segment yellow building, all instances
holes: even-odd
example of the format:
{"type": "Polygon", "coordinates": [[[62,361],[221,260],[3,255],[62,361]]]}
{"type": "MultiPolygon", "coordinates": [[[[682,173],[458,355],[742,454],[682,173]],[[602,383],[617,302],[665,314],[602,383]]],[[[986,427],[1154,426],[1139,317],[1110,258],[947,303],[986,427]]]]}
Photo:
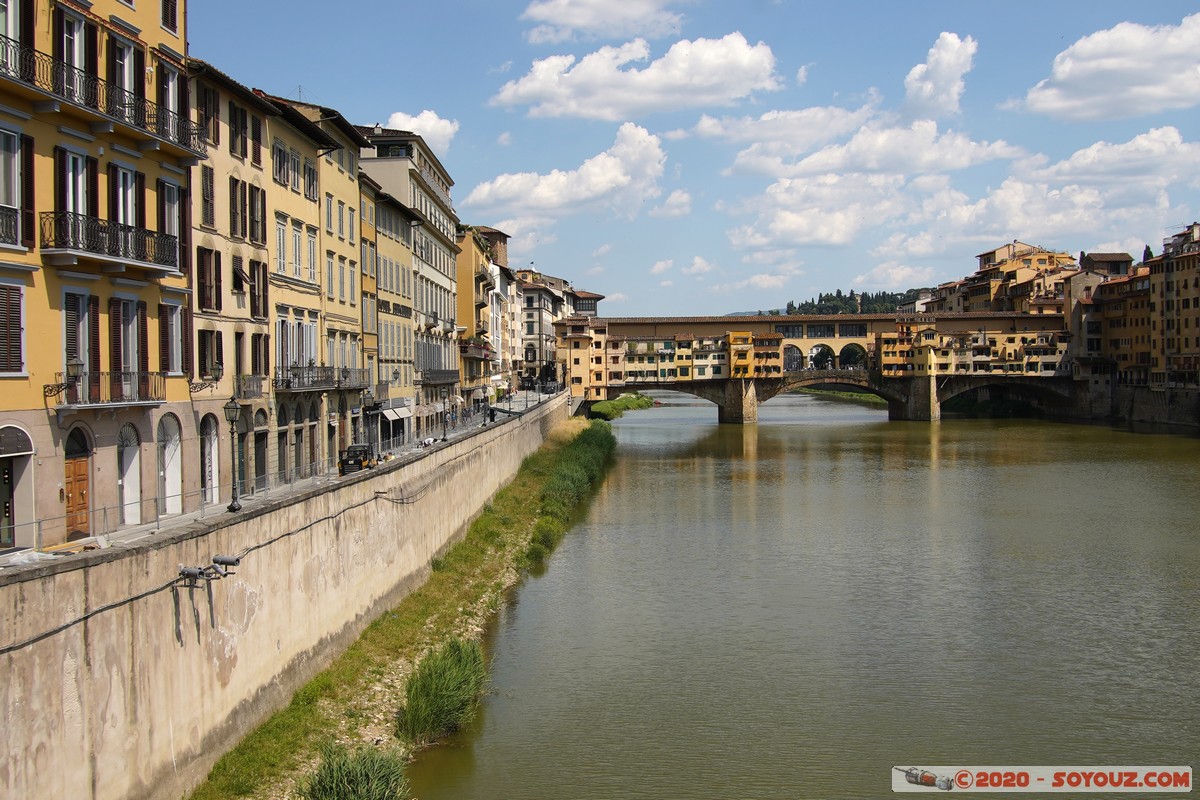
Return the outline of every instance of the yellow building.
{"type": "Polygon", "coordinates": [[[0,60],[0,285],[0,322],[5,332],[0,378],[1,547],[47,545],[143,523],[196,506],[199,499],[184,492],[185,448],[197,437],[188,402],[188,261],[185,219],[189,169],[207,150],[199,127],[188,119],[185,76],[186,3],[142,4],[97,0],[91,3],[5,2],[0,60]]]}
{"type": "Polygon", "coordinates": [[[492,320],[491,308],[495,286],[491,265],[490,241],[474,227],[465,225],[458,228],[456,263],[457,304],[456,315],[460,332],[459,346],[460,360],[460,394],[467,409],[476,410],[493,402],[496,395],[492,380],[494,362],[498,361],[498,352],[490,336],[492,320]]]}

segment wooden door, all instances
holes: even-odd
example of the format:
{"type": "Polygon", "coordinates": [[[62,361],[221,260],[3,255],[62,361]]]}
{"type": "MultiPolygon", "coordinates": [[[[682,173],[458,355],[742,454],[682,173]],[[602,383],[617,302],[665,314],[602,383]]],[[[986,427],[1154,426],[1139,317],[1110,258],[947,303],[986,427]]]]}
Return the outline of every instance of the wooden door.
{"type": "Polygon", "coordinates": [[[65,459],[64,497],[66,506],[66,527],[68,538],[77,538],[90,535],[88,491],[89,487],[89,458],[84,457],[65,459]]]}

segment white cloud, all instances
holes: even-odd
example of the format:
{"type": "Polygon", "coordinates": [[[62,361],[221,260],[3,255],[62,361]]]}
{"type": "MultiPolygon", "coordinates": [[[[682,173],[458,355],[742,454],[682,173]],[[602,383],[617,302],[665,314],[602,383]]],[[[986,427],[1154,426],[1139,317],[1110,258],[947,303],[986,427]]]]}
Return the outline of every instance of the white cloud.
{"type": "Polygon", "coordinates": [[[676,0],[624,0],[614,3],[609,0],[533,0],[521,15],[522,20],[536,23],[536,27],[526,34],[531,43],[555,43],[573,39],[577,33],[587,37],[625,38],[632,36],[656,37],[677,34],[680,29],[682,16],[668,9],[676,0]]]}
{"type": "Polygon", "coordinates": [[[659,287],[665,288],[669,288],[674,285],[673,281],[669,280],[664,280],[659,283],[659,287]]]}
{"type": "Polygon", "coordinates": [[[808,64],[797,69],[795,80],[797,86],[802,86],[807,82],[808,74],[808,64]]]}
{"type": "Polygon", "coordinates": [[[1131,183],[1152,186],[1160,186],[1193,180],[1195,175],[1200,174],[1200,143],[1184,141],[1176,127],[1166,126],[1149,130],[1124,143],[1113,144],[1102,141],[1077,151],[1066,159],[1048,167],[1034,170],[1031,175],[1038,179],[1059,183],[1101,184],[1111,186],[1115,183],[1131,183]]]}
{"type": "Polygon", "coordinates": [[[571,170],[554,170],[548,174],[528,173],[507,173],[478,185],[467,196],[464,205],[525,215],[560,217],[592,209],[607,207],[625,216],[633,217],[644,203],[662,194],[657,183],[662,174],[666,158],[658,138],[632,123],[625,123],[619,129],[613,146],[571,170]]]}
{"type": "Polygon", "coordinates": [[[853,171],[921,173],[961,169],[994,159],[1014,159],[1024,155],[1024,151],[1001,140],[994,142],[977,142],[962,134],[951,131],[940,133],[934,120],[916,120],[908,128],[868,126],[861,129],[846,143],[828,146],[791,166],[780,166],[779,175],[796,176],[853,171]]]}
{"type": "Polygon", "coordinates": [[[1179,25],[1148,26],[1131,22],[1124,22],[1081,38],[1055,57],[1050,75],[1027,92],[1024,105],[1029,111],[1071,120],[1093,120],[1130,117],[1200,105],[1200,13],[1183,18],[1179,25]]]}
{"type": "Polygon", "coordinates": [[[669,270],[673,265],[673,260],[669,259],[665,260],[661,260],[655,263],[650,269],[650,274],[654,275],[661,274],[669,270]]]}
{"type": "Polygon", "coordinates": [[[963,76],[971,69],[977,43],[971,36],[961,39],[954,33],[943,31],[928,52],[927,61],[913,67],[905,78],[906,99],[905,106],[913,116],[933,119],[959,112],[959,102],[965,87],[963,76]]]}
{"type": "Polygon", "coordinates": [[[489,102],[495,106],[528,105],[531,117],[574,117],[612,121],[627,120],[642,114],[688,108],[732,105],[760,90],[776,90],[782,86],[774,71],[774,55],[764,42],[751,46],[740,33],[731,33],[720,39],[702,39],[677,41],[666,54],[641,69],[627,68],[633,62],[646,61],[650,55],[648,43],[642,38],[617,47],[603,47],[577,61],[573,55],[556,55],[535,61],[525,77],[506,83],[489,102]]]}
{"type": "Polygon", "coordinates": [[[620,292],[616,292],[605,296],[605,303],[621,303],[629,300],[629,296],[620,292]]]}
{"type": "Polygon", "coordinates": [[[394,112],[389,117],[386,127],[409,131],[420,135],[439,157],[446,153],[460,126],[456,120],[444,120],[433,110],[424,110],[415,116],[402,112],[394,112]]]}
{"type": "Polygon", "coordinates": [[[716,266],[699,256],[693,258],[692,264],[681,269],[682,273],[686,275],[702,275],[710,272],[714,270],[716,266]]]}
{"type": "Polygon", "coordinates": [[[498,135],[496,142],[501,146],[509,146],[512,142],[512,134],[508,131],[504,131],[498,135]]]}
{"type": "Polygon", "coordinates": [[[685,216],[691,213],[691,196],[686,190],[674,190],[661,205],[652,209],[648,213],[649,217],[668,218],[685,216]]]}
{"type": "Polygon", "coordinates": [[[724,293],[746,289],[777,291],[786,286],[792,278],[803,273],[791,265],[782,265],[773,272],[763,272],[750,275],[740,280],[713,286],[712,291],[718,293],[724,293]]]}
{"type": "Polygon", "coordinates": [[[899,291],[918,286],[931,284],[934,279],[934,270],[930,267],[916,267],[893,262],[886,262],[880,264],[868,273],[856,276],[852,281],[853,285],[866,287],[870,289],[899,291]]]}
{"type": "Polygon", "coordinates": [[[771,111],[756,117],[714,117],[704,114],[691,132],[696,136],[749,144],[747,148],[738,153],[731,171],[776,175],[785,169],[786,161],[859,129],[875,112],[874,104],[870,103],[856,110],[849,110],[836,107],[811,107],[797,110],[771,111]]]}
{"type": "Polygon", "coordinates": [[[604,255],[611,251],[612,245],[608,243],[605,243],[592,252],[592,257],[599,257],[604,255]]]}
{"type": "Polygon", "coordinates": [[[585,275],[594,276],[602,274],[606,271],[604,267],[598,265],[590,268],[585,271],[585,275]]]}

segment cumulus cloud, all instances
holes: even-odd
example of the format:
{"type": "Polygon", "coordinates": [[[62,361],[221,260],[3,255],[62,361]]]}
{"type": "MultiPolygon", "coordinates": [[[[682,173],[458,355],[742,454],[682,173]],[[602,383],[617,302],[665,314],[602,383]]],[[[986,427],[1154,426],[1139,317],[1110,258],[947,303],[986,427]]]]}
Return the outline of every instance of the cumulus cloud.
{"type": "Polygon", "coordinates": [[[959,112],[959,102],[965,87],[964,75],[971,70],[977,43],[971,36],[961,39],[954,33],[943,31],[928,52],[926,62],[914,66],[905,78],[906,108],[913,116],[932,119],[959,112]]]}
{"type": "Polygon", "coordinates": [[[605,303],[621,303],[629,300],[629,296],[621,292],[617,292],[605,296],[605,303]]]}
{"type": "Polygon", "coordinates": [[[608,243],[605,243],[592,252],[592,257],[599,257],[604,255],[611,251],[612,245],[608,243]]]}
{"type": "Polygon", "coordinates": [[[386,127],[413,132],[421,136],[439,157],[446,153],[460,126],[456,120],[445,120],[432,110],[424,110],[415,116],[402,112],[394,112],[389,116],[386,127]]]}
{"type": "Polygon", "coordinates": [[[1033,112],[1064,119],[1079,121],[1130,117],[1200,105],[1200,13],[1183,18],[1179,25],[1149,26],[1131,22],[1124,22],[1081,38],[1055,57],[1050,75],[1028,91],[1023,106],[1033,112]]]}
{"type": "Polygon", "coordinates": [[[658,184],[666,159],[659,139],[637,125],[626,123],[620,127],[613,145],[607,150],[590,158],[573,170],[554,170],[547,175],[529,172],[504,174],[476,186],[465,199],[464,205],[487,209],[500,209],[523,216],[559,217],[605,207],[631,217],[648,201],[662,194],[658,184]]]}
{"type": "Polygon", "coordinates": [[[1033,170],[1032,177],[1050,182],[1113,185],[1118,182],[1157,186],[1192,180],[1200,171],[1200,143],[1184,141],[1178,129],[1172,126],[1164,126],[1136,136],[1127,142],[1114,144],[1102,141],[1077,151],[1067,158],[1050,166],[1033,170]]]}
{"type": "Polygon", "coordinates": [[[509,146],[512,142],[512,137],[511,132],[505,131],[497,135],[497,144],[501,146],[509,146]]]}
{"type": "Polygon", "coordinates": [[[908,128],[871,126],[863,127],[847,143],[828,146],[789,167],[779,167],[780,174],[791,176],[811,175],[829,172],[856,171],[922,173],[961,169],[994,159],[1014,159],[1025,155],[1024,151],[1001,140],[994,142],[977,142],[962,134],[951,131],[939,133],[937,122],[924,119],[915,121],[908,128]]]}
{"type": "Polygon", "coordinates": [[[682,273],[686,275],[702,275],[713,271],[715,266],[700,256],[696,256],[689,266],[682,268],[682,273]]]}
{"type": "Polygon", "coordinates": [[[577,34],[584,37],[625,38],[633,36],[656,37],[678,34],[682,20],[681,15],[668,8],[678,3],[673,0],[623,0],[615,4],[609,0],[533,0],[521,15],[522,20],[536,24],[527,34],[527,40],[534,44],[563,42],[573,39],[577,34]]]}
{"type": "Polygon", "coordinates": [[[760,90],[772,91],[782,87],[774,71],[775,56],[765,43],[750,45],[741,33],[731,33],[720,39],[700,39],[676,42],[662,57],[647,64],[642,70],[629,65],[649,59],[650,49],[644,38],[614,47],[603,47],[577,61],[573,55],[556,55],[535,61],[525,77],[506,83],[489,102],[493,106],[529,106],[530,117],[573,117],[611,121],[627,120],[643,114],[689,108],[732,105],[760,90]]]}
{"type": "Polygon", "coordinates": [[[653,217],[668,218],[685,216],[691,213],[691,196],[686,190],[673,190],[662,205],[649,210],[648,215],[653,217]]]}
{"type": "Polygon", "coordinates": [[[673,265],[673,260],[669,259],[665,260],[661,260],[655,263],[650,269],[650,274],[654,275],[661,274],[669,270],[673,265]]]}

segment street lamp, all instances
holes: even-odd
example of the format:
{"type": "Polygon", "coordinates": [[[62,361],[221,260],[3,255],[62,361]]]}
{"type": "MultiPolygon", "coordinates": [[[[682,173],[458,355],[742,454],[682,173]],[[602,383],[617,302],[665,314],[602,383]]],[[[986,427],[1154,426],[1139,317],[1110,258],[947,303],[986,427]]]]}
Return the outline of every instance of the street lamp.
{"type": "Polygon", "coordinates": [[[198,392],[204,389],[213,387],[220,381],[223,376],[223,363],[217,362],[210,367],[210,372],[211,380],[207,381],[189,382],[189,392],[192,393],[198,392]]]}
{"type": "Polygon", "coordinates": [[[449,387],[443,386],[441,389],[441,394],[443,401],[443,436],[441,440],[443,442],[447,441],[447,427],[448,407],[449,387]]]}
{"type": "Polygon", "coordinates": [[[230,426],[231,436],[231,462],[233,477],[232,487],[233,485],[232,499],[227,509],[230,512],[236,512],[241,510],[241,505],[238,498],[239,492],[237,447],[236,436],[236,424],[241,414],[241,407],[235,398],[231,397],[229,401],[223,405],[224,415],[230,426]]]}
{"type": "Polygon", "coordinates": [[[45,397],[51,397],[59,394],[69,387],[75,385],[81,373],[84,363],[76,356],[72,356],[66,363],[65,381],[61,383],[44,385],[44,393],[45,397]]]}

